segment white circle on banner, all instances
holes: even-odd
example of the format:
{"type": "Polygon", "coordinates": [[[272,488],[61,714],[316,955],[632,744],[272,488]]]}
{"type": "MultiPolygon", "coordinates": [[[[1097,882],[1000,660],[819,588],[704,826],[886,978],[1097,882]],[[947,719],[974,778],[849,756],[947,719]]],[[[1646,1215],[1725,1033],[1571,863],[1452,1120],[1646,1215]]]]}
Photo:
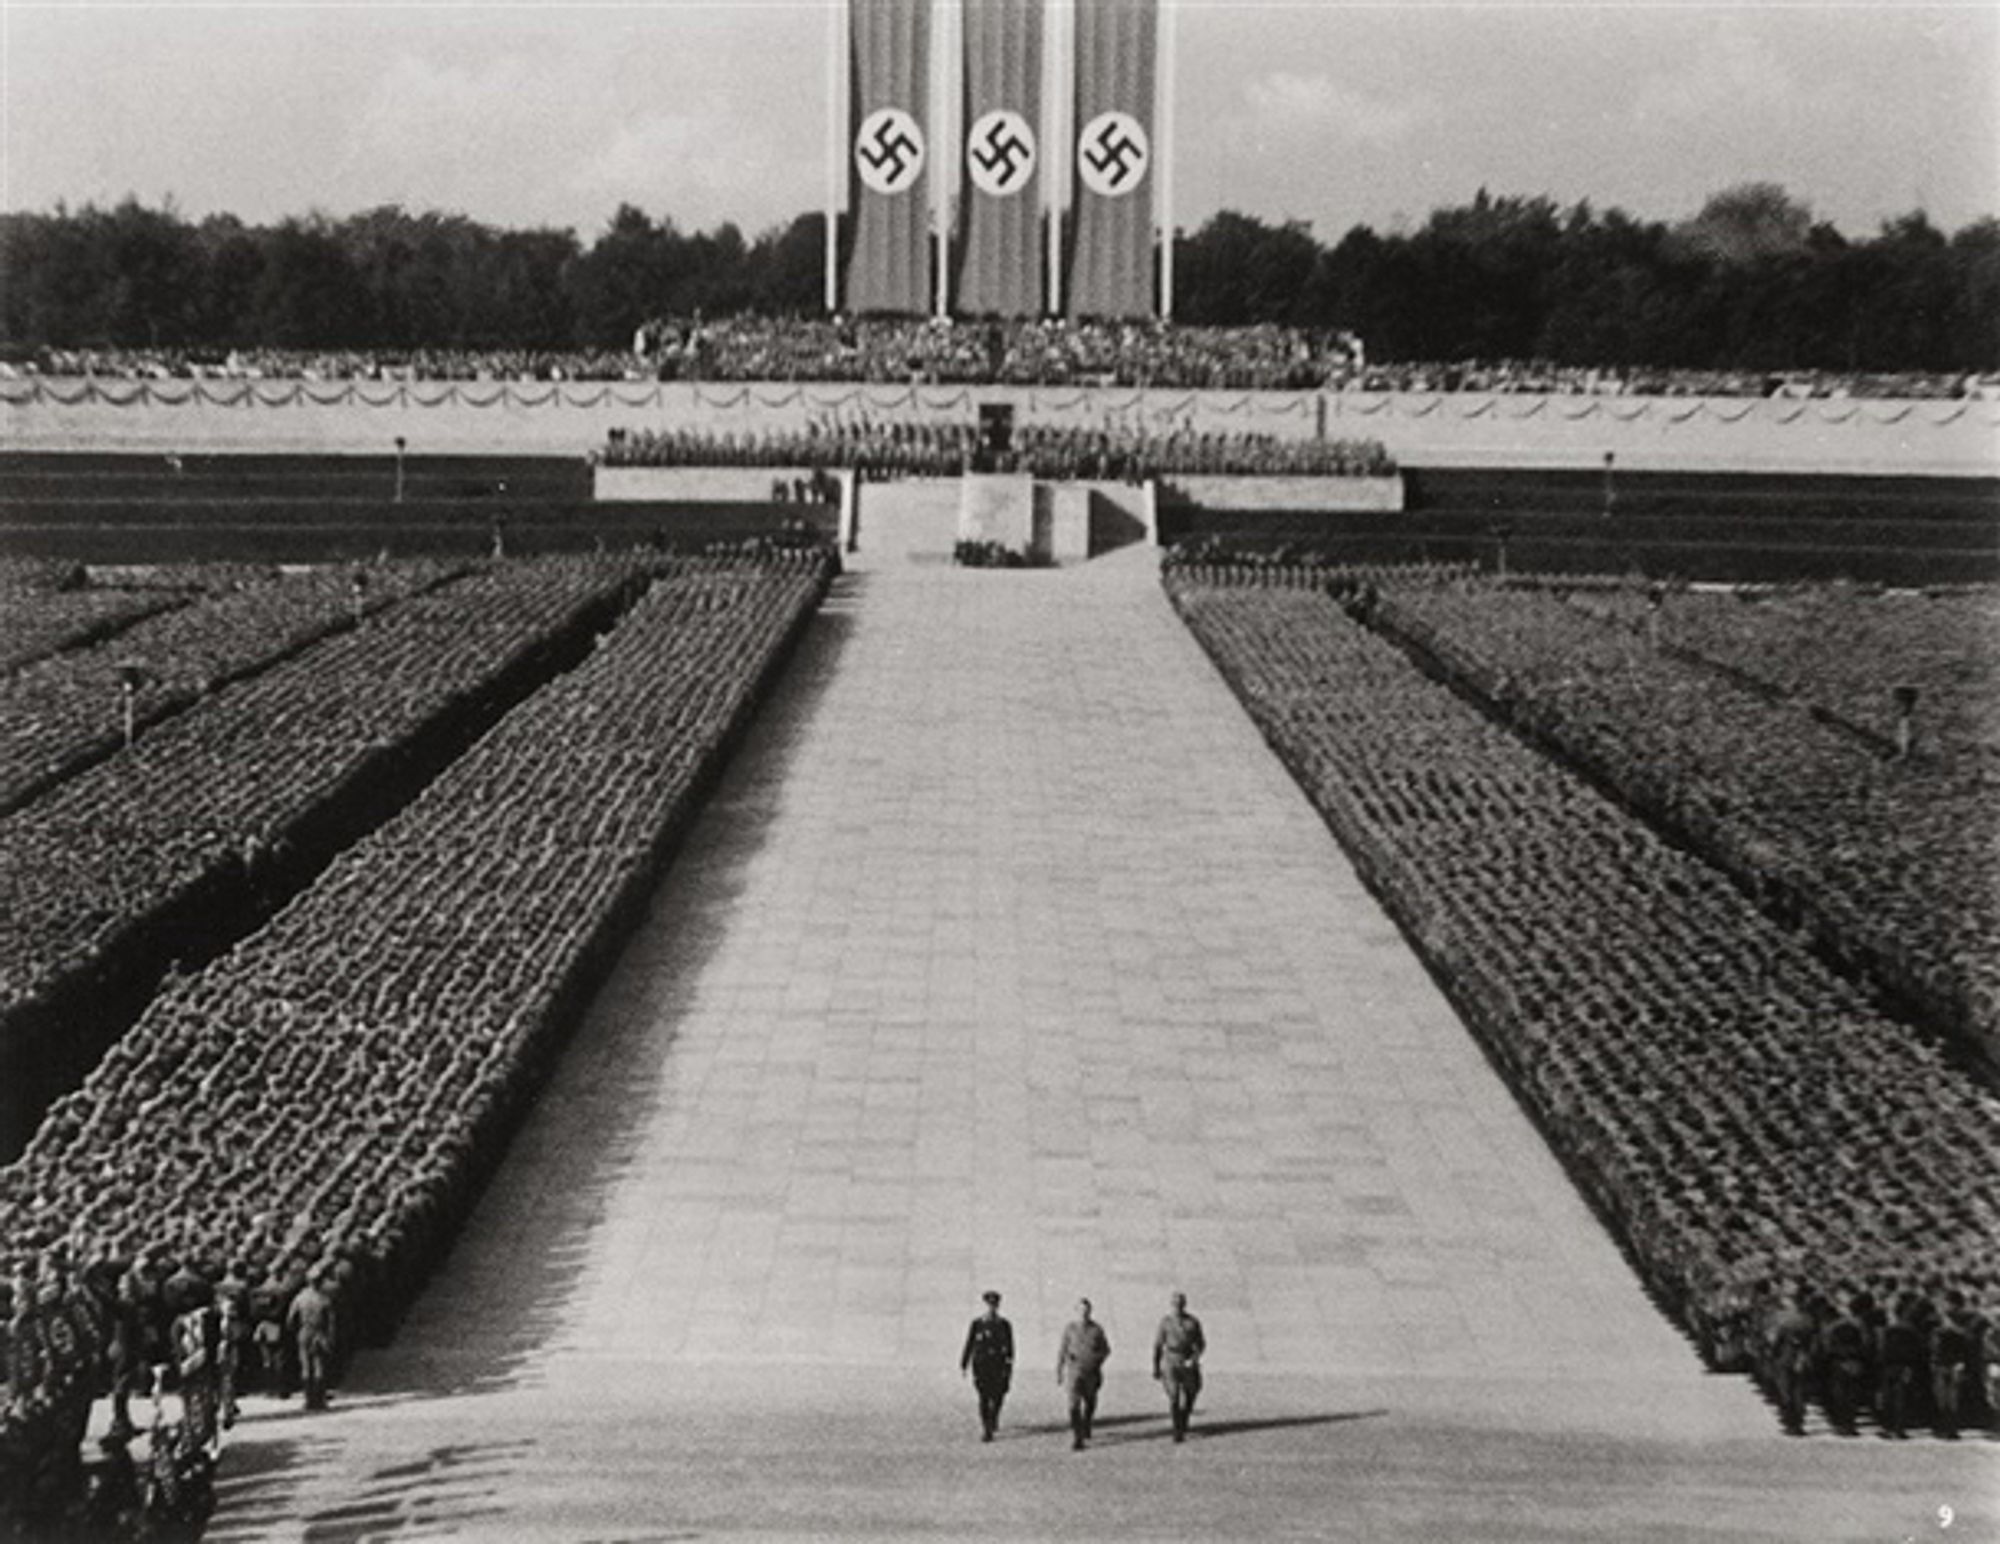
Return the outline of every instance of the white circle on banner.
{"type": "Polygon", "coordinates": [[[892,195],[907,190],[922,172],[925,160],[924,133],[910,113],[896,107],[883,107],[867,115],[856,134],[854,150],[855,162],[862,183],[877,193],[892,195]]]}
{"type": "Polygon", "coordinates": [[[1150,163],[1150,147],[1146,129],[1131,115],[1118,111],[1107,111],[1092,118],[1079,135],[1077,145],[1078,172],[1087,188],[1103,197],[1117,197],[1128,193],[1143,182],[1150,163]]]}
{"type": "Polygon", "coordinates": [[[970,178],[981,193],[1004,198],[1022,190],[1033,176],[1038,156],[1034,132],[1020,113],[1007,109],[994,109],[977,118],[967,136],[966,154],[970,178]]]}

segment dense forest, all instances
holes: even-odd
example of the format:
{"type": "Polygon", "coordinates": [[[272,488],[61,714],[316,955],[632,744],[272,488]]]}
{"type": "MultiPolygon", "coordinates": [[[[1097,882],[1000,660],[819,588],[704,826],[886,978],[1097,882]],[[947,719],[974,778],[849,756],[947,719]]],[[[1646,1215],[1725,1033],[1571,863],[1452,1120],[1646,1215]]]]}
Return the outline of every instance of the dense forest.
{"type": "MultiPolygon", "coordinates": [[[[1753,182],[1716,193],[1693,218],[1673,224],[1536,197],[1478,195],[1403,232],[1355,226],[1329,247],[1306,225],[1224,211],[1176,240],[1176,316],[1194,323],[1272,322],[1356,332],[1374,360],[1535,358],[1580,365],[1774,369],[1988,371],[2000,368],[2000,221],[1989,217],[1947,234],[1915,211],[1858,240],[1840,233],[1777,185],[1753,182]]],[[[258,227],[223,214],[196,221],[130,199],[116,207],[0,215],[0,348],[16,355],[39,348],[100,346],[215,351],[239,347],[550,350],[625,347],[639,322],[662,315],[817,312],[822,299],[822,216],[811,213],[749,240],[734,224],[694,233],[625,204],[587,247],[570,230],[501,230],[458,215],[385,207],[338,219],[316,214],[258,227]]]]}

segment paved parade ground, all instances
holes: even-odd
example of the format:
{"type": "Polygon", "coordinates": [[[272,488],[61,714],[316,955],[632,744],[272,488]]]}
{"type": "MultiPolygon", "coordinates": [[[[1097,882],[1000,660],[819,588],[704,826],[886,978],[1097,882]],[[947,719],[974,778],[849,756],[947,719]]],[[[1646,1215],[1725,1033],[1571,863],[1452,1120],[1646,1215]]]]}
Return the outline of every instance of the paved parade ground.
{"type": "Polygon", "coordinates": [[[225,1457],[213,1540],[481,1537],[586,1541],[751,1538],[1946,1539],[1995,1535],[1995,1444],[1787,1438],[1746,1379],[1712,1376],[1652,1303],[1452,1011],[1168,606],[1145,550],[1060,572],[980,572],[880,559],[841,580],[451,1257],[389,1349],[360,1356],[326,1416],[253,1399],[225,1457]],[[1152,1330],[1175,1287],[1207,1325],[1209,1389],[1190,1444],[1175,1447],[1146,1361],[1152,1330]],[[1053,1377],[1056,1339],[1078,1295],[1090,1295],[1113,1343],[1097,1445],[1072,1454],[1053,1377]],[[1022,1356],[999,1442],[983,1447],[956,1352],[985,1287],[1003,1292],[1022,1356]]]}

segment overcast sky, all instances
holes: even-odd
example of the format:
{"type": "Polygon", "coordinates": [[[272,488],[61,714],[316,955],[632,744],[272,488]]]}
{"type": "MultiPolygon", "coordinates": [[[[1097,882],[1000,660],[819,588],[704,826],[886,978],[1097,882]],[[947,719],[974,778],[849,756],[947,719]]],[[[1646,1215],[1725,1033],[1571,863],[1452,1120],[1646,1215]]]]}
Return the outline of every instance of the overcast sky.
{"type": "MultiPolygon", "coordinates": [[[[171,197],[188,216],[228,210],[256,223],[317,209],[338,215],[386,203],[458,211],[497,225],[565,225],[592,240],[622,200],[696,228],[733,218],[751,233],[818,204],[824,187],[826,5],[765,0],[471,3],[154,0],[142,4],[0,0],[0,83],[5,87],[0,203],[12,210],[171,197]]],[[[1309,221],[1328,240],[1360,221],[1391,228],[1477,190],[1586,199],[1664,220],[1690,215],[1709,191],[1745,180],[1776,180],[1852,235],[1920,205],[1947,229],[2000,211],[2000,4],[1522,4],[1498,0],[1448,5],[1187,0],[1177,8],[1177,223],[1191,226],[1219,207],[1309,221]]]]}

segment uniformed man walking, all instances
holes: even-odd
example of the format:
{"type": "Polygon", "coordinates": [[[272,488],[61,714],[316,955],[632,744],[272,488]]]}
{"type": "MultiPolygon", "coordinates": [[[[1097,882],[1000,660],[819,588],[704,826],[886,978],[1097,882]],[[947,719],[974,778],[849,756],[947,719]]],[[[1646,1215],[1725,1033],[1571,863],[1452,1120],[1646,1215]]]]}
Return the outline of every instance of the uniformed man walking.
{"type": "Polygon", "coordinates": [[[992,1442],[1010,1382],[1014,1358],[1014,1344],[1011,1324],[999,1314],[1000,1292],[989,1290],[982,1294],[986,1310],[970,1322],[960,1358],[961,1375],[970,1375],[978,1395],[983,1441],[992,1442]]]}
{"type": "Polygon", "coordinates": [[[1205,1337],[1200,1320],[1186,1310],[1186,1296],[1177,1290],[1170,1295],[1170,1312],[1160,1321],[1153,1348],[1153,1377],[1164,1385],[1169,1399],[1174,1442],[1184,1442],[1196,1399],[1202,1387],[1200,1360],[1205,1351],[1205,1337]]]}
{"type": "Polygon", "coordinates": [[[323,1268],[315,1270],[293,1299],[286,1313],[286,1325],[295,1338],[300,1375],[304,1385],[306,1408],[312,1411],[326,1408],[327,1389],[336,1337],[336,1309],[328,1290],[332,1283],[331,1273],[323,1268]]]}
{"type": "Polygon", "coordinates": [[[1111,1353],[1108,1337],[1092,1317],[1092,1303],[1086,1298],[1078,1300],[1078,1317],[1065,1328],[1060,1345],[1056,1372],[1057,1382],[1066,1390],[1074,1451],[1084,1449],[1092,1434],[1097,1399],[1102,1381],[1102,1366],[1111,1353]]]}

